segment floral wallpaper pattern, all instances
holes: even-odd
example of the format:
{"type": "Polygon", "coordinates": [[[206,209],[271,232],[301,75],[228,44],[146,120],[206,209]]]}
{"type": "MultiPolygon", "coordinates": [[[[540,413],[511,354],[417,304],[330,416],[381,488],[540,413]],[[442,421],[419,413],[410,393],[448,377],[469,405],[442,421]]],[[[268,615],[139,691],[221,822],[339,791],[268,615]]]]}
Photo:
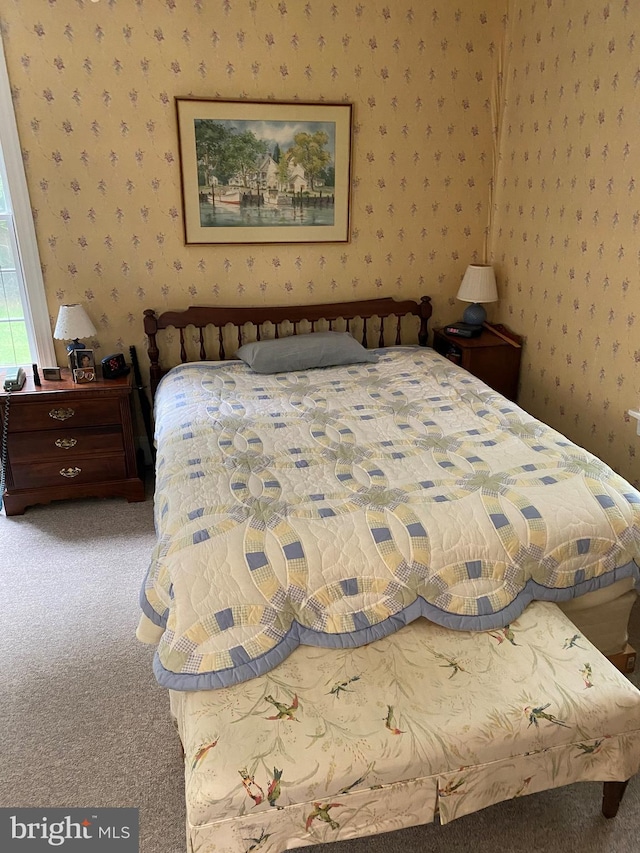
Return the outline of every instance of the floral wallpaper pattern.
{"type": "Polygon", "coordinates": [[[636,296],[638,212],[634,171],[639,159],[633,104],[640,78],[633,6],[628,0],[474,0],[418,2],[407,0],[48,0],[4,0],[0,20],[53,324],[60,302],[83,301],[99,332],[92,344],[106,353],[133,343],[143,349],[142,309],[184,308],[189,304],[272,304],[395,295],[407,299],[429,293],[434,299],[434,326],[460,318],[464,306],[454,298],[467,263],[491,258],[496,264],[501,300],[488,311],[525,337],[520,404],[593,451],[637,485],[640,481],[634,422],[625,422],[625,410],[636,405],[638,381],[633,372],[640,355],[633,338],[640,297],[636,296]],[[184,246],[174,97],[181,96],[351,102],[354,106],[351,218],[351,243],[184,246]]]}
{"type": "Polygon", "coordinates": [[[599,456],[639,487],[640,465],[636,421],[624,420],[627,409],[638,409],[640,346],[637,337],[640,318],[640,291],[638,287],[640,218],[640,148],[637,119],[640,90],[640,50],[637,5],[627,0],[610,2],[587,0],[549,0],[528,3],[511,2],[504,80],[505,100],[500,129],[500,153],[491,244],[501,291],[500,313],[504,321],[525,336],[519,404],[599,456]]]}
{"type": "Polygon", "coordinates": [[[99,329],[98,344],[107,349],[142,340],[142,309],[181,308],[193,303],[271,304],[365,298],[381,294],[409,298],[428,293],[435,297],[437,322],[450,321],[452,301],[467,263],[484,255],[494,143],[491,92],[495,51],[503,30],[502,15],[478,0],[453,8],[444,0],[434,3],[270,0],[77,0],[5,0],[2,15],[3,34],[52,316],[62,301],[81,300],[99,329]],[[349,102],[354,103],[351,240],[349,244],[184,246],[174,96],[349,102]]]}

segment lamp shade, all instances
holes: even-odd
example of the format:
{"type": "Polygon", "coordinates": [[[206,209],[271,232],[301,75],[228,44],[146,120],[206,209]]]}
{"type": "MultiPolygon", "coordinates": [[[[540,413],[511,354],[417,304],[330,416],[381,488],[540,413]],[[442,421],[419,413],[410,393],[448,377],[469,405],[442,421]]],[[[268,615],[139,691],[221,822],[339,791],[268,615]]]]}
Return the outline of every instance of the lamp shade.
{"type": "Polygon", "coordinates": [[[95,336],[97,333],[95,328],[82,306],[78,303],[74,304],[64,305],[60,305],[56,326],[54,332],[54,338],[61,340],[76,340],[81,337],[89,336],[95,336]]]}
{"type": "Polygon", "coordinates": [[[489,265],[472,264],[467,267],[457,295],[458,300],[474,303],[479,303],[494,302],[498,300],[497,288],[495,274],[493,267],[489,265]]]}

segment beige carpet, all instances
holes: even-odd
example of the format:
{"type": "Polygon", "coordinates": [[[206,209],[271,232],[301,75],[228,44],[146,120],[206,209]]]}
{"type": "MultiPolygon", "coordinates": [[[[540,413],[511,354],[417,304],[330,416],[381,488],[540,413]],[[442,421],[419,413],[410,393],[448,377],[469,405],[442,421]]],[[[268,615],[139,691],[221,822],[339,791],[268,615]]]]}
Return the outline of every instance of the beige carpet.
{"type": "MultiPolygon", "coordinates": [[[[151,670],[152,651],[135,641],[139,587],[154,540],[151,500],[137,505],[116,499],[66,502],[28,509],[24,516],[8,519],[0,514],[0,610],[1,620],[0,719],[0,806],[131,806],[140,808],[141,853],[185,853],[181,758],[177,737],[169,718],[166,692],[155,684],[151,670]]],[[[444,826],[430,825],[371,838],[324,846],[323,853],[390,853],[395,850],[422,853],[497,853],[638,853],[640,849],[640,777],[631,781],[616,820],[606,821],[600,814],[601,785],[587,783],[534,795],[492,807],[444,826]]],[[[632,643],[640,650],[640,605],[634,606],[632,643]]]]}

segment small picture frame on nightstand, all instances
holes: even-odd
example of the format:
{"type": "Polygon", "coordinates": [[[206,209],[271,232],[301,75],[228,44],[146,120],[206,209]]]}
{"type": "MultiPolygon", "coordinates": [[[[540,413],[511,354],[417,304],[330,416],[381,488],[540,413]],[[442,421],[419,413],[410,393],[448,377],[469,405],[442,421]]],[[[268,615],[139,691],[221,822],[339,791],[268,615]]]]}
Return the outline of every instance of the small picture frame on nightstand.
{"type": "Polygon", "coordinates": [[[73,381],[80,384],[85,383],[94,382],[96,379],[96,375],[95,368],[91,367],[85,367],[73,370],[73,381]]]}
{"type": "Polygon", "coordinates": [[[79,369],[77,370],[95,368],[94,351],[91,349],[74,349],[70,355],[71,362],[71,368],[74,370],[79,369]]]}
{"type": "Polygon", "coordinates": [[[44,380],[51,381],[61,381],[61,369],[58,367],[42,367],[42,376],[44,380]]]}
{"type": "Polygon", "coordinates": [[[69,355],[70,367],[72,371],[73,382],[80,383],[92,382],[96,380],[95,368],[94,351],[91,349],[74,349],[69,355]]]}

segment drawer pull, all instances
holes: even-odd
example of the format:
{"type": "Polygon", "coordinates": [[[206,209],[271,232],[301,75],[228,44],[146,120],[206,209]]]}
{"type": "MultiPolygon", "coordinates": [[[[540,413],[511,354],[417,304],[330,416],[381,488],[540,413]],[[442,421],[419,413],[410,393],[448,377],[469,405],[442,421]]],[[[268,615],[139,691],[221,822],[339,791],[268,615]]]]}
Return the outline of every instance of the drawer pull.
{"type": "Polygon", "coordinates": [[[77,439],[73,438],[60,438],[55,441],[55,445],[59,448],[65,449],[69,449],[73,447],[77,444],[77,439]]]}
{"type": "Polygon", "coordinates": [[[64,468],[60,470],[60,474],[65,477],[69,478],[73,478],[77,476],[81,473],[81,468],[77,467],[70,468],[64,468]]]}
{"type": "Polygon", "coordinates": [[[76,412],[71,408],[57,408],[49,411],[49,416],[55,420],[64,421],[72,417],[76,412]]]}

